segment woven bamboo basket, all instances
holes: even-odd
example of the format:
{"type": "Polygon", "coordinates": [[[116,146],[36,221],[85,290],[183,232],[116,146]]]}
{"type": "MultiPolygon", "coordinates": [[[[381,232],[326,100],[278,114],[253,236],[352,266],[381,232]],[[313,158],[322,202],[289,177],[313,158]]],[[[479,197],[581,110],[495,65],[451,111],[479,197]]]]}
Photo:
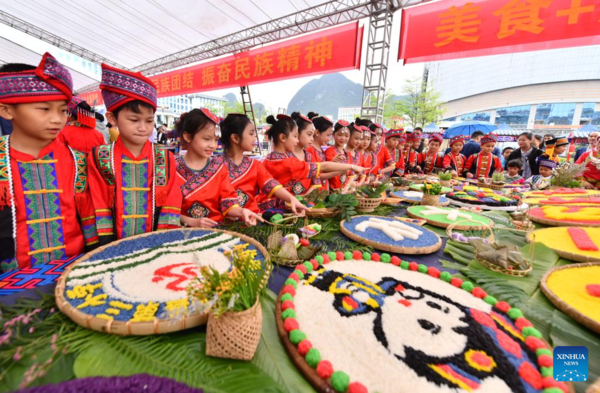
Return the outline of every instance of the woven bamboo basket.
{"type": "Polygon", "coordinates": [[[440,195],[437,195],[423,194],[423,196],[420,204],[426,206],[440,206],[440,202],[439,201],[440,195]]]}
{"type": "Polygon", "coordinates": [[[482,229],[479,228],[462,230],[464,236],[468,237],[471,235],[483,238],[491,242],[495,242],[495,237],[492,228],[489,226],[473,220],[467,219],[469,220],[464,220],[455,222],[451,224],[445,229],[449,239],[452,239],[453,232],[458,226],[462,226],[466,223],[474,223],[480,225],[482,229]],[[484,236],[480,236],[475,234],[476,231],[484,231],[484,236]]]}
{"type": "Polygon", "coordinates": [[[209,313],[206,338],[206,354],[210,356],[222,358],[243,360],[248,361],[253,358],[260,340],[262,327],[262,309],[258,297],[256,303],[250,309],[239,312],[227,312],[217,318],[211,313],[209,313]]]}
{"type": "MultiPolygon", "coordinates": [[[[525,257],[524,261],[528,268],[523,270],[510,270],[494,264],[478,256],[476,251],[475,259],[482,265],[488,269],[495,272],[516,277],[524,277],[531,272],[535,258],[535,235],[532,234],[531,239],[531,245],[529,250],[529,254],[525,257]]],[[[497,227],[496,230],[505,230],[507,231],[523,233],[527,236],[527,232],[522,230],[510,228],[501,227],[497,227]]]]}
{"type": "Polygon", "coordinates": [[[439,182],[442,187],[446,187],[451,188],[452,186],[452,180],[440,180],[440,182],[439,182]]]}
{"type": "Polygon", "coordinates": [[[356,207],[356,211],[359,212],[373,212],[381,203],[383,198],[379,197],[380,198],[357,198],[358,202],[358,206],[356,207]]]}
{"type": "Polygon", "coordinates": [[[497,184],[480,182],[478,180],[477,185],[477,187],[482,188],[486,188],[494,190],[499,191],[503,190],[505,184],[500,184],[502,185],[497,184]]]}

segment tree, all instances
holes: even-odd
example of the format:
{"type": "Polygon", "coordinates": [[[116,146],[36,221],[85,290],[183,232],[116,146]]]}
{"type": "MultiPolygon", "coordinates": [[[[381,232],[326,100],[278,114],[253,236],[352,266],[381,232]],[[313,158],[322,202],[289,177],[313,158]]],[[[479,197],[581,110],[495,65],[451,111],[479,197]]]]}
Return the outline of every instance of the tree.
{"type": "Polygon", "coordinates": [[[440,99],[440,93],[436,91],[432,86],[424,87],[421,78],[416,78],[412,79],[407,79],[403,88],[403,92],[406,96],[403,100],[399,101],[397,108],[407,121],[413,128],[419,126],[423,127],[432,122],[436,122],[443,115],[443,109],[440,107],[444,104],[440,99]]]}

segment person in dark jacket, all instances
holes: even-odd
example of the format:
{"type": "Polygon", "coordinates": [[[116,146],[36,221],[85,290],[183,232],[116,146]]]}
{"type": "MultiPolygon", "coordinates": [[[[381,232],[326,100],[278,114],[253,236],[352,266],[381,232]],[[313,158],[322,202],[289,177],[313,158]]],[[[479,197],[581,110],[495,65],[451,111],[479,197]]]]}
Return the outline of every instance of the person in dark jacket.
{"type": "Polygon", "coordinates": [[[518,140],[519,148],[515,150],[511,153],[506,161],[509,162],[513,160],[520,160],[522,164],[522,168],[519,174],[526,179],[527,179],[535,175],[539,175],[539,168],[537,160],[538,157],[543,154],[542,150],[534,148],[532,144],[533,134],[529,132],[525,132],[519,135],[518,140]]]}

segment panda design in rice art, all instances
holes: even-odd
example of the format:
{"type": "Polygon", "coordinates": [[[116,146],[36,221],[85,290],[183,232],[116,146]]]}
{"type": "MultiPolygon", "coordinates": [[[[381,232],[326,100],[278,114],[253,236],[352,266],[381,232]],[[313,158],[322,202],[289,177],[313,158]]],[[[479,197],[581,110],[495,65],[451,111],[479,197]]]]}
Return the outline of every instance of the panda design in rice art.
{"type": "MultiPolygon", "coordinates": [[[[376,283],[355,275],[322,268],[313,272],[307,279],[306,284],[333,295],[332,306],[340,316],[349,318],[370,313],[375,313],[372,332],[378,342],[400,362],[404,363],[420,377],[444,390],[477,391],[494,385],[494,391],[503,392],[531,393],[540,391],[535,382],[539,372],[531,359],[536,359],[535,354],[527,348],[519,331],[507,317],[495,311],[488,313],[469,307],[427,288],[412,285],[408,282],[385,276],[376,283]],[[401,313],[403,324],[392,331],[386,331],[386,327],[394,324],[386,321],[386,313],[401,313]]],[[[450,285],[441,281],[439,285],[450,285]]]]}

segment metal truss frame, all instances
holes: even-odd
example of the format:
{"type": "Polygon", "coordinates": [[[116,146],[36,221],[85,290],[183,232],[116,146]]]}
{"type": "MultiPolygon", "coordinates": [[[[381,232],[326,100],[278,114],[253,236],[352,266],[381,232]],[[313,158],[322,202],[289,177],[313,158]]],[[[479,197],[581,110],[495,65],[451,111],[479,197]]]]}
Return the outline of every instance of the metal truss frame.
{"type": "Polygon", "coordinates": [[[97,54],[80,46],[58,36],[35,26],[25,21],[0,10],[0,22],[52,45],[90,61],[98,64],[105,63],[118,68],[127,69],[127,68],[111,60],[97,54]]]}
{"type": "MultiPolygon", "coordinates": [[[[140,71],[147,75],[151,75],[174,69],[214,57],[246,50],[252,47],[280,40],[301,34],[365,18],[370,17],[369,40],[361,116],[382,121],[391,29],[392,15],[397,10],[405,7],[427,2],[432,0],[333,0],[322,4],[207,42],[135,67],[133,71],[140,71]],[[385,31],[384,41],[379,40],[376,36],[371,37],[371,31],[385,31]],[[374,98],[377,105],[369,105],[374,98]],[[380,57],[377,52],[385,52],[380,57]]],[[[0,22],[10,26],[78,56],[96,63],[102,62],[117,67],[127,69],[126,67],[4,12],[0,10],[0,22]]],[[[98,88],[98,84],[93,84],[78,90],[77,94],[92,91],[98,88]]]]}
{"type": "Polygon", "coordinates": [[[363,87],[363,97],[360,116],[381,124],[383,123],[383,118],[385,102],[386,88],[392,24],[393,22],[393,4],[389,3],[371,16],[369,22],[369,28],[363,87]]]}

